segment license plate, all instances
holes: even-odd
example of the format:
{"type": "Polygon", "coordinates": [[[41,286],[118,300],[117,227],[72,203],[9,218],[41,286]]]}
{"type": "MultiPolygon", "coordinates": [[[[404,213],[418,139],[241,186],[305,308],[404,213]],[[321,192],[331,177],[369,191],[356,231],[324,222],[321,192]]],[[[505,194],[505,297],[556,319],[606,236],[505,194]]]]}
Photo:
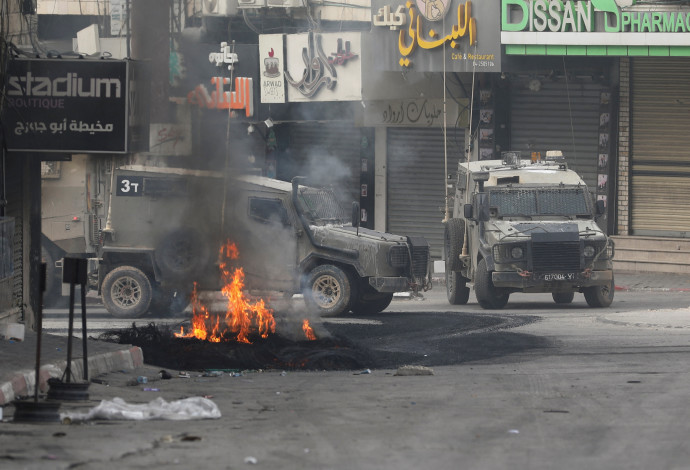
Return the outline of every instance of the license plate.
{"type": "Polygon", "coordinates": [[[544,281],[571,281],[576,279],[576,273],[548,273],[543,275],[544,281]]]}

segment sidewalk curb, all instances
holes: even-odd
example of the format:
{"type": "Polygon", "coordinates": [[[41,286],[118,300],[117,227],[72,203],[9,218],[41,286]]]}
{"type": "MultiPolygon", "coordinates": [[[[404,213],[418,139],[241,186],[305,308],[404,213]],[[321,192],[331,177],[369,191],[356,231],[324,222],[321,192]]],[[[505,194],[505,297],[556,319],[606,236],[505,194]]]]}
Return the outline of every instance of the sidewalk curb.
{"type": "MultiPolygon", "coordinates": [[[[132,369],[143,366],[144,362],[142,349],[136,346],[125,350],[116,351],[95,355],[88,358],[88,369],[91,377],[101,374],[123,369],[132,369]]],[[[9,405],[16,397],[33,395],[35,388],[35,370],[17,371],[11,380],[0,385],[0,406],[9,405]]],[[[52,364],[41,365],[39,372],[39,391],[48,392],[48,380],[53,377],[61,378],[66,368],[67,361],[60,361],[52,364]]],[[[72,361],[71,370],[74,376],[79,378],[83,377],[83,360],[79,358],[72,361]]]]}
{"type": "Polygon", "coordinates": [[[615,291],[641,292],[690,292],[690,288],[674,288],[652,287],[632,287],[615,285],[615,291]]]}

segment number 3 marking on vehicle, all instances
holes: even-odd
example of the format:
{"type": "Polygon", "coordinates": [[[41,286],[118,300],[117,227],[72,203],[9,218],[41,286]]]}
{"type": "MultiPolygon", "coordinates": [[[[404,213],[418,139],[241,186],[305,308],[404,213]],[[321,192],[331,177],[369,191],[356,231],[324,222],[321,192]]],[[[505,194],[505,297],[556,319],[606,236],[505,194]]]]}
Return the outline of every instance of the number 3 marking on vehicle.
{"type": "Polygon", "coordinates": [[[126,193],[128,193],[131,189],[134,193],[138,192],[139,183],[130,182],[130,180],[124,179],[122,181],[122,185],[121,192],[126,193]]]}
{"type": "Polygon", "coordinates": [[[117,187],[117,194],[124,196],[140,196],[143,180],[141,177],[130,177],[118,176],[117,187]]]}

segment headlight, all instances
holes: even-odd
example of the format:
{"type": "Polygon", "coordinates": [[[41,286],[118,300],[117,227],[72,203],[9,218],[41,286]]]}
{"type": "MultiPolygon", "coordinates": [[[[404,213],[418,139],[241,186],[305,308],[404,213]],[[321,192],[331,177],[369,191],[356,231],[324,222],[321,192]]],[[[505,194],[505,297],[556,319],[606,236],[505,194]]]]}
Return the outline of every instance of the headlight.
{"type": "Polygon", "coordinates": [[[517,259],[519,259],[523,257],[523,251],[521,247],[517,246],[512,248],[510,253],[511,253],[512,258],[517,259]]]}
{"type": "Polygon", "coordinates": [[[586,258],[591,258],[595,256],[596,250],[594,246],[590,245],[586,245],[584,248],[583,253],[586,258]]]}

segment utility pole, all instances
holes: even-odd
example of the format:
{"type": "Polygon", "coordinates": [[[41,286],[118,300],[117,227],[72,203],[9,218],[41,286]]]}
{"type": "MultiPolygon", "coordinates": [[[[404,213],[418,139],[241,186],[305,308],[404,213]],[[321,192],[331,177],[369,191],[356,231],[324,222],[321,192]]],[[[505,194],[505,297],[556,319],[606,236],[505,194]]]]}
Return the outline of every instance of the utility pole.
{"type": "Polygon", "coordinates": [[[151,76],[149,93],[150,99],[150,123],[164,123],[170,121],[169,82],[170,28],[171,0],[130,0],[130,14],[132,59],[146,61],[150,67],[151,76]]]}

